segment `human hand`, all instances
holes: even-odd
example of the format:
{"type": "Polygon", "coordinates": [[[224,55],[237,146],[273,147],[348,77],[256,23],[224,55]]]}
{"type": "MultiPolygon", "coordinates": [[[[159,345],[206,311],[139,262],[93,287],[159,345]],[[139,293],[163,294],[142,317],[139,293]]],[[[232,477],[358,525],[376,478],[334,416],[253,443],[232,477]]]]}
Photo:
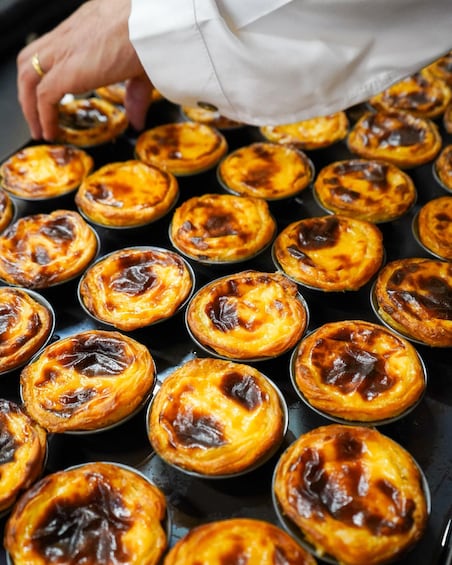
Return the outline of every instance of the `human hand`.
{"type": "Polygon", "coordinates": [[[40,37],[22,49],[17,58],[18,96],[21,107],[33,138],[51,141],[58,136],[58,103],[65,94],[81,94],[99,87],[123,81],[127,83],[125,107],[131,125],[137,129],[143,128],[146,113],[151,99],[150,94],[153,87],[145,73],[137,55],[129,39],[128,20],[130,9],[130,0],[89,0],[53,30],[40,37]],[[32,65],[32,57],[37,54],[42,73],[32,65]]]}

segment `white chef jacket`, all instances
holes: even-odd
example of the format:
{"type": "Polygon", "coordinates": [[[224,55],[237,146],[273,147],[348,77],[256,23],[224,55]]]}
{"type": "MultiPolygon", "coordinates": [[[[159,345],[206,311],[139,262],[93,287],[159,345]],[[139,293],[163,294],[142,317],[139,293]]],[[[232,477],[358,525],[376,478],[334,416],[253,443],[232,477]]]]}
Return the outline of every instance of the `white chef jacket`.
{"type": "Polygon", "coordinates": [[[335,112],[362,102],[391,84],[413,73],[452,49],[452,0],[132,0],[129,27],[130,38],[147,73],[157,89],[171,102],[192,106],[209,104],[217,108],[224,116],[253,125],[289,123],[335,112]]]}

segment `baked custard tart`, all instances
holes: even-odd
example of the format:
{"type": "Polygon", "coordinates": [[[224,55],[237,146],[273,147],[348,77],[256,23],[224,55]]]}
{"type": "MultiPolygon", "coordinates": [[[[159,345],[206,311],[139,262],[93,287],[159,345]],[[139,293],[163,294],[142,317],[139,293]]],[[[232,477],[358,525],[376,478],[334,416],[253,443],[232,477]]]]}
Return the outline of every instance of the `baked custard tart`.
{"type": "Polygon", "coordinates": [[[193,271],[187,262],[175,252],[157,247],[138,246],[118,250],[102,257],[87,270],[79,282],[78,292],[81,304],[92,317],[104,323],[124,331],[130,331],[166,320],[179,311],[190,297],[195,284],[193,271]]]}
{"type": "Polygon", "coordinates": [[[13,221],[15,212],[15,207],[12,200],[9,196],[7,192],[0,187],[0,233],[13,221]]]}
{"type": "Polygon", "coordinates": [[[19,405],[9,400],[0,399],[0,424],[1,432],[0,467],[0,514],[10,509],[22,492],[30,487],[40,476],[44,469],[47,452],[47,435],[44,429],[31,419],[19,405]]]}
{"type": "Polygon", "coordinates": [[[319,171],[313,186],[315,196],[322,207],[330,212],[376,223],[387,222],[401,217],[415,204],[417,193],[413,180],[407,173],[390,163],[372,159],[347,159],[349,160],[336,161],[326,165],[319,171]]]}
{"type": "Polygon", "coordinates": [[[425,531],[430,507],[428,487],[420,469],[412,457],[402,446],[372,427],[332,424],[314,429],[298,437],[281,456],[274,473],[273,484],[275,507],[280,518],[293,534],[309,543],[318,557],[349,565],[380,565],[400,558],[419,541],[425,531]]]}
{"type": "Polygon", "coordinates": [[[391,110],[387,111],[368,112],[359,119],[350,131],[347,141],[350,151],[360,157],[371,159],[380,159],[385,160],[403,169],[419,166],[433,160],[441,149],[442,141],[438,128],[433,121],[415,116],[407,112],[391,110]]]}
{"type": "Polygon", "coordinates": [[[129,337],[118,332],[98,330],[87,330],[59,340],[45,347],[41,354],[23,368],[20,377],[21,394],[27,413],[47,431],[55,433],[95,431],[108,428],[120,423],[140,409],[147,400],[153,388],[155,379],[155,366],[153,358],[146,346],[129,337]]]}
{"type": "Polygon", "coordinates": [[[211,478],[228,477],[252,470],[272,456],[282,443],[287,427],[287,409],[281,394],[267,378],[255,368],[244,364],[213,358],[194,358],[180,366],[164,380],[149,406],[147,421],[149,439],[155,451],[163,460],[187,473],[211,478]]]}
{"type": "Polygon", "coordinates": [[[81,147],[89,147],[106,143],[114,140],[128,128],[128,119],[124,109],[119,106],[98,97],[80,98],[66,97],[59,103],[59,128],[58,141],[81,147]]]}
{"type": "Polygon", "coordinates": [[[33,291],[22,288],[5,286],[0,288],[0,374],[11,371],[25,364],[39,349],[45,345],[52,336],[55,319],[53,309],[45,299],[33,291]]]}
{"type": "Polygon", "coordinates": [[[305,150],[314,150],[330,146],[342,140],[347,136],[349,129],[349,121],[346,113],[342,111],[340,112],[288,124],[268,126],[262,126],[260,129],[262,136],[268,141],[277,143],[294,145],[300,149],[305,150]]]}
{"type": "Polygon", "coordinates": [[[18,151],[3,162],[0,168],[1,186],[9,193],[16,197],[26,200],[43,200],[61,196],[76,190],[87,175],[92,171],[94,164],[93,158],[83,149],[67,145],[52,145],[43,144],[28,146],[18,151]]]}
{"type": "Polygon", "coordinates": [[[385,324],[399,332],[408,338],[433,347],[452,347],[452,263],[434,259],[416,258],[411,257],[392,261],[384,266],[378,274],[372,296],[375,312],[385,324]]]}
{"type": "Polygon", "coordinates": [[[314,176],[314,168],[312,163],[305,153],[291,146],[266,142],[256,142],[239,148],[227,155],[220,163],[218,167],[218,178],[223,187],[228,191],[238,195],[256,197],[271,201],[291,197],[301,192],[309,186],[314,176]]]}
{"type": "Polygon", "coordinates": [[[269,273],[251,270],[247,270],[213,280],[198,290],[187,306],[186,315],[187,326],[192,338],[200,345],[211,353],[230,359],[245,360],[261,360],[279,356],[291,349],[302,336],[308,324],[308,312],[306,304],[298,292],[298,286],[281,273],[269,273]]]}
{"type": "Polygon", "coordinates": [[[203,524],[192,529],[172,547],[165,557],[164,565],[196,565],[200,563],[218,564],[223,563],[245,563],[249,565],[274,565],[280,563],[287,565],[316,565],[316,559],[302,547],[287,533],[277,526],[263,520],[248,518],[231,518],[203,524]]]}
{"type": "Polygon", "coordinates": [[[67,281],[79,275],[95,257],[98,251],[99,243],[97,234],[77,212],[69,210],[59,209],[48,214],[40,213],[21,217],[10,225],[0,236],[0,278],[10,284],[33,289],[41,289],[53,286],[67,281]]]}
{"type": "Polygon", "coordinates": [[[330,292],[357,290],[369,282],[381,266],[384,257],[383,238],[380,229],[373,223],[340,215],[323,216],[307,218],[291,223],[278,234],[273,244],[273,256],[276,266],[294,281],[310,288],[330,292]]]}
{"type": "Polygon", "coordinates": [[[424,366],[415,348],[406,340],[380,325],[361,320],[347,320],[335,322],[326,323],[305,337],[294,352],[291,364],[291,377],[295,388],[308,405],[323,415],[337,421],[379,424],[393,420],[405,414],[419,402],[426,388],[426,375],[424,366]]]}
{"type": "Polygon", "coordinates": [[[393,110],[400,111],[406,111],[417,117],[434,119],[443,114],[451,98],[451,91],[449,86],[427,69],[424,69],[419,72],[405,78],[370,98],[369,103],[377,110],[389,111],[393,110]]]}
{"type": "Polygon", "coordinates": [[[81,214],[94,223],[101,226],[115,228],[126,228],[144,225],[154,221],[167,214],[176,202],[179,194],[179,187],[176,177],[170,173],[161,169],[138,160],[128,160],[121,162],[114,162],[106,164],[85,178],[75,194],[75,202],[81,214]]]}
{"type": "Polygon", "coordinates": [[[181,111],[184,118],[191,121],[208,125],[220,130],[229,130],[242,127],[246,124],[228,118],[222,115],[216,110],[198,106],[181,106],[181,111]]]}
{"type": "Polygon", "coordinates": [[[214,167],[228,150],[226,139],[220,131],[208,125],[195,122],[184,121],[159,125],[147,130],[140,134],[136,141],[135,152],[137,158],[147,163],[155,165],[171,172],[177,176],[190,175],[199,173],[214,167]]]}
{"type": "Polygon", "coordinates": [[[56,563],[93,565],[126,563],[130,565],[158,565],[168,544],[166,499],[161,490],[133,468],[106,462],[93,462],[52,473],[40,480],[21,497],[7,522],[4,541],[5,548],[15,565],[41,565],[56,563]]]}
{"type": "Polygon", "coordinates": [[[264,250],[271,242],[276,232],[277,226],[266,201],[260,198],[223,194],[209,193],[190,198],[175,209],[172,217],[169,234],[171,242],[175,248],[186,256],[199,262],[216,263],[227,263],[244,261],[255,256],[264,250]]]}
{"type": "Polygon", "coordinates": [[[429,201],[421,207],[415,219],[415,232],[421,245],[430,252],[439,258],[452,261],[452,196],[443,196],[429,201]]]}
{"type": "Polygon", "coordinates": [[[448,191],[452,193],[452,144],[448,144],[443,147],[435,161],[433,167],[433,172],[436,178],[443,188],[448,191]]]}

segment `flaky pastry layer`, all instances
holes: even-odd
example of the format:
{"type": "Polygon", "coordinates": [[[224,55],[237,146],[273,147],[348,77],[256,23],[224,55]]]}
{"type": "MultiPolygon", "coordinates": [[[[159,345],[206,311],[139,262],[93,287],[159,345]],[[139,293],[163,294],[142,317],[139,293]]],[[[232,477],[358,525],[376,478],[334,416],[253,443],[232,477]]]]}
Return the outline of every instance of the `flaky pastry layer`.
{"type": "Polygon", "coordinates": [[[400,556],[420,539],[424,532],[428,516],[427,499],[419,469],[409,453],[398,444],[375,429],[366,427],[334,424],[317,428],[299,436],[282,455],[276,467],[274,478],[274,493],[284,519],[288,519],[306,540],[312,544],[320,555],[328,555],[344,565],[376,565],[386,563],[400,556]]]}
{"type": "Polygon", "coordinates": [[[52,473],[39,481],[22,496],[9,519],[5,530],[5,546],[15,565],[49,565],[58,555],[58,562],[73,565],[80,563],[87,565],[98,565],[102,563],[127,563],[131,565],[157,565],[167,546],[166,521],[166,501],[162,492],[145,478],[132,470],[113,463],[92,462],[77,467],[52,473]]]}
{"type": "Polygon", "coordinates": [[[302,284],[324,291],[340,291],[357,290],[368,282],[381,266],[384,254],[382,233],[377,226],[370,222],[338,215],[305,218],[290,224],[279,233],[274,242],[273,247],[274,258],[280,269],[291,278],[302,284]]]}
{"type": "Polygon", "coordinates": [[[424,246],[440,257],[448,260],[452,260],[452,196],[443,196],[432,200],[423,205],[419,211],[417,222],[418,235],[421,242],[424,246]]]}
{"type": "Polygon", "coordinates": [[[46,346],[37,359],[25,366],[20,375],[21,394],[27,411],[46,431],[58,433],[95,430],[105,428],[117,423],[134,413],[148,397],[154,384],[155,376],[155,365],[151,354],[144,345],[121,333],[98,330],[88,330],[65,338],[46,346]]]}
{"type": "Polygon", "coordinates": [[[183,364],[164,380],[151,405],[148,421],[148,432],[150,441],[154,449],[164,460],[187,471],[209,476],[233,475],[254,468],[267,455],[279,446],[284,436],[286,424],[284,410],[281,404],[280,396],[265,376],[253,367],[225,360],[208,358],[196,358],[183,364]]]}

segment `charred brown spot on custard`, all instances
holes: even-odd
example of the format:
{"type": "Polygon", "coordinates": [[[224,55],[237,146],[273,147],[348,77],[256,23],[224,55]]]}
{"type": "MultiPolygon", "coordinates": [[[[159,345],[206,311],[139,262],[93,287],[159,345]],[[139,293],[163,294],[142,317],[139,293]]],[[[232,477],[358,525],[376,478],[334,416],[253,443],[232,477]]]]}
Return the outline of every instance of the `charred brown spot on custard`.
{"type": "Polygon", "coordinates": [[[426,137],[426,130],[424,124],[408,115],[405,116],[402,112],[372,113],[362,121],[363,134],[363,141],[365,145],[369,145],[370,141],[368,136],[377,142],[380,147],[407,147],[423,143],[426,137]]]}
{"type": "Polygon", "coordinates": [[[129,194],[133,193],[133,187],[132,187],[126,183],[121,183],[117,181],[109,181],[107,182],[91,182],[85,194],[87,199],[91,201],[95,201],[108,206],[119,208],[123,208],[123,203],[121,199],[125,197],[129,194]]]}
{"type": "Polygon", "coordinates": [[[5,210],[8,208],[9,204],[9,198],[3,190],[0,190],[0,216],[4,214],[5,210]]]}
{"type": "Polygon", "coordinates": [[[55,413],[64,418],[69,417],[75,412],[82,408],[97,396],[98,392],[94,388],[85,387],[67,392],[58,396],[58,405],[55,409],[50,409],[47,403],[42,403],[42,409],[55,413]]]}
{"type": "Polygon", "coordinates": [[[16,451],[19,445],[14,434],[10,429],[9,424],[9,416],[7,415],[17,413],[20,411],[7,401],[1,401],[0,406],[0,466],[14,461],[16,451]]]}
{"type": "Polygon", "coordinates": [[[86,130],[95,128],[101,125],[105,125],[108,121],[108,116],[98,108],[93,106],[89,101],[85,101],[74,108],[73,110],[62,107],[59,112],[59,123],[61,127],[77,130],[86,130]]]}
{"type": "Polygon", "coordinates": [[[389,168],[387,164],[377,162],[358,160],[352,160],[339,163],[332,167],[331,176],[327,176],[324,181],[325,184],[330,186],[331,193],[344,202],[353,202],[362,196],[361,193],[344,185],[345,179],[352,181],[355,179],[359,181],[365,181],[371,185],[373,189],[381,193],[387,192],[390,187],[388,180],[388,174],[389,168]]]}
{"type": "Polygon", "coordinates": [[[438,89],[420,73],[416,73],[401,83],[401,85],[406,84],[408,89],[399,88],[399,85],[393,88],[389,88],[382,93],[383,100],[390,106],[403,110],[413,110],[425,107],[433,109],[443,105],[443,97],[438,98],[438,89]],[[410,85],[412,85],[413,89],[409,89],[410,85]]]}
{"type": "Polygon", "coordinates": [[[64,216],[57,216],[56,218],[50,219],[43,224],[39,232],[48,238],[60,244],[71,242],[75,239],[75,227],[72,219],[64,216]]]}
{"type": "Polygon", "coordinates": [[[123,373],[134,360],[133,354],[129,353],[125,345],[122,341],[110,336],[88,335],[71,339],[65,342],[63,347],[57,347],[53,350],[47,353],[49,361],[56,360],[63,369],[67,368],[71,368],[88,377],[113,377],[123,373]]]}
{"type": "Polygon", "coordinates": [[[256,380],[252,375],[246,374],[242,374],[238,372],[229,372],[223,376],[220,387],[223,394],[237,403],[248,411],[252,411],[265,402],[266,396],[256,380]]]}
{"type": "Polygon", "coordinates": [[[243,179],[244,184],[254,188],[260,188],[270,190],[273,188],[272,178],[282,169],[280,165],[275,158],[274,152],[269,149],[269,147],[262,144],[256,144],[250,147],[251,157],[251,161],[253,161],[253,157],[259,160],[256,165],[245,169],[245,173],[243,179]]]}
{"type": "Polygon", "coordinates": [[[133,520],[119,493],[115,491],[101,475],[92,472],[86,474],[87,488],[86,492],[75,492],[65,497],[58,497],[54,503],[48,505],[37,522],[31,540],[33,551],[49,563],[63,562],[69,565],[75,565],[85,561],[89,563],[108,563],[112,565],[121,565],[130,561],[131,557],[125,549],[121,539],[133,526],[133,520]]]}
{"type": "Polygon", "coordinates": [[[49,147],[48,152],[49,156],[55,162],[58,167],[62,167],[66,166],[72,162],[77,161],[79,157],[79,153],[75,148],[68,146],[57,146],[53,147],[49,147]]]}
{"type": "Polygon", "coordinates": [[[241,565],[241,564],[245,565],[248,561],[248,554],[249,552],[247,546],[242,542],[237,539],[233,543],[229,545],[227,551],[223,552],[219,556],[219,565],[229,565],[234,564],[241,565]]]}
{"type": "Polygon", "coordinates": [[[391,535],[408,531],[413,525],[414,501],[407,500],[397,488],[386,480],[378,481],[376,487],[387,497],[387,505],[377,510],[367,503],[374,485],[369,481],[368,475],[363,467],[362,458],[366,448],[363,442],[348,432],[342,432],[330,439],[335,452],[335,459],[338,464],[332,472],[327,471],[328,465],[322,449],[306,448],[300,455],[292,471],[296,473],[296,484],[292,492],[292,502],[303,517],[322,520],[328,515],[347,525],[369,530],[374,535],[391,535]]]}
{"type": "Polygon", "coordinates": [[[297,229],[297,235],[296,246],[289,246],[287,249],[288,253],[295,258],[311,265],[315,264],[306,252],[333,247],[336,245],[340,235],[340,223],[338,219],[332,216],[327,218],[303,222],[300,223],[297,229]]]}
{"type": "MultiPolygon", "coordinates": [[[[117,264],[118,265],[117,274],[106,282],[114,291],[134,296],[139,296],[155,286],[157,278],[153,270],[154,260],[144,255],[123,255],[118,257],[117,264]]],[[[164,262],[168,265],[168,260],[164,262]]]]}
{"type": "Polygon", "coordinates": [[[189,448],[211,448],[220,447],[226,444],[227,442],[224,436],[224,428],[221,422],[216,419],[213,415],[194,407],[180,402],[175,398],[171,404],[160,417],[160,423],[167,431],[169,435],[168,438],[170,445],[175,448],[179,445],[189,448]]]}

